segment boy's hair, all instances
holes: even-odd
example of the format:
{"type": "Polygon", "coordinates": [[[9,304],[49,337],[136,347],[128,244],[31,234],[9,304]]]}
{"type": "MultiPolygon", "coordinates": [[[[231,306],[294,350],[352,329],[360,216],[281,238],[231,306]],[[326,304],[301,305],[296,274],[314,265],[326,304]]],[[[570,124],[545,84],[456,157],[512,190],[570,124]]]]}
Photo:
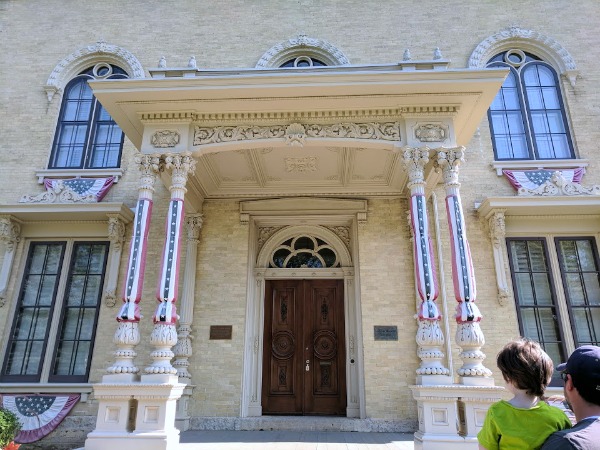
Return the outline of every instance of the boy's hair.
{"type": "Polygon", "coordinates": [[[497,365],[502,373],[503,377],[506,382],[511,382],[518,388],[526,391],[528,395],[542,396],[551,379],[554,367],[551,359],[538,343],[524,338],[507,343],[497,356],[497,365]]]}

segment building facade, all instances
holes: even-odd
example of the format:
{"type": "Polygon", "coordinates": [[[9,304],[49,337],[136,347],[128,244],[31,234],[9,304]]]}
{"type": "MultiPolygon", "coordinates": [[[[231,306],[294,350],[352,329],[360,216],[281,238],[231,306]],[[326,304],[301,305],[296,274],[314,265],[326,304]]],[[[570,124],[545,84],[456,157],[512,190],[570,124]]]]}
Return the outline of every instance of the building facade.
{"type": "MultiPolygon", "coordinates": [[[[588,24],[600,11],[597,2],[548,1],[536,5],[519,2],[284,2],[107,2],[77,6],[56,2],[5,1],[1,6],[0,167],[0,332],[2,337],[0,387],[4,403],[42,394],[74,404],[56,430],[25,448],[103,448],[125,440],[133,448],[175,448],[178,429],[261,429],[288,426],[289,416],[349,431],[414,431],[418,448],[473,448],[488,405],[504,395],[494,356],[506,341],[522,335],[539,341],[557,364],[577,346],[600,342],[600,164],[593,156],[600,138],[599,40],[588,24]]],[[[558,378],[549,391],[561,393],[558,378]]]]}

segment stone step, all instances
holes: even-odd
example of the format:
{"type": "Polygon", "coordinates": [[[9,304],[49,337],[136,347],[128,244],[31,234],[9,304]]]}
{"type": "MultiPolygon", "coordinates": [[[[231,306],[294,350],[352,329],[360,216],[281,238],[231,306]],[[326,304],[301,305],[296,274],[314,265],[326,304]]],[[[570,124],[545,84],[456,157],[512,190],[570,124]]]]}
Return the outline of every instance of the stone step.
{"type": "Polygon", "coordinates": [[[355,432],[392,432],[401,433],[414,432],[417,428],[416,421],[397,421],[378,419],[362,419],[327,416],[264,416],[247,418],[231,417],[195,417],[190,420],[190,430],[220,430],[267,431],[332,431],[355,432]]]}

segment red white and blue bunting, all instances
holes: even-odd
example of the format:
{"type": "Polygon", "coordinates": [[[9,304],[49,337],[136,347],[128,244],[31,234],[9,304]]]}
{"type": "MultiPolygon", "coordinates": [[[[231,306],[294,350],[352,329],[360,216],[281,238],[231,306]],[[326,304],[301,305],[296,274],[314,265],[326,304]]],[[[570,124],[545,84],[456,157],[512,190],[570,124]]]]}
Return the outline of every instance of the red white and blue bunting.
{"type": "Polygon", "coordinates": [[[60,395],[51,395],[39,394],[35,395],[23,394],[18,394],[12,395],[4,394],[2,397],[2,406],[14,413],[22,424],[22,429],[15,438],[15,442],[23,444],[35,442],[43,438],[52,432],[58,426],[80,399],[80,394],[60,395]]]}
{"type": "MultiPolygon", "coordinates": [[[[541,169],[535,170],[504,170],[502,171],[517,192],[521,187],[529,190],[535,190],[548,181],[549,181],[556,170],[541,169]]],[[[558,169],[566,180],[573,183],[580,183],[585,172],[585,168],[576,168],[574,169],[558,169]]]]}
{"type": "Polygon", "coordinates": [[[90,196],[91,195],[95,197],[97,202],[100,202],[114,183],[114,177],[110,177],[106,178],[82,178],[60,179],[44,179],[44,185],[46,190],[58,188],[58,183],[61,182],[67,187],[82,197],[90,196]]]}
{"type": "Polygon", "coordinates": [[[446,197],[446,202],[448,221],[450,229],[452,256],[452,267],[453,281],[456,299],[459,303],[457,310],[456,321],[461,322],[480,321],[482,317],[478,308],[474,303],[476,299],[476,287],[471,255],[465,229],[462,205],[459,196],[455,195],[450,195],[446,197]]]}
{"type": "Polygon", "coordinates": [[[174,304],[177,298],[178,292],[178,280],[181,240],[181,235],[183,227],[184,209],[184,203],[183,199],[171,199],[169,207],[169,215],[167,219],[165,232],[166,236],[162,259],[162,263],[157,291],[157,299],[159,303],[154,316],[154,323],[174,324],[177,319],[176,308],[174,304]]]}
{"type": "Polygon", "coordinates": [[[117,317],[117,321],[125,321],[136,322],[140,320],[140,312],[139,303],[141,299],[146,257],[148,235],[153,202],[148,199],[139,199],[136,207],[134,228],[129,257],[127,276],[123,296],[124,303],[117,317]]]}
{"type": "Polygon", "coordinates": [[[415,270],[418,290],[422,302],[418,313],[419,319],[433,320],[437,320],[441,317],[438,308],[434,302],[437,298],[439,293],[438,289],[436,272],[433,260],[433,249],[429,232],[425,196],[421,194],[416,194],[411,197],[410,209],[411,215],[411,226],[413,231],[414,245],[415,270]]]}

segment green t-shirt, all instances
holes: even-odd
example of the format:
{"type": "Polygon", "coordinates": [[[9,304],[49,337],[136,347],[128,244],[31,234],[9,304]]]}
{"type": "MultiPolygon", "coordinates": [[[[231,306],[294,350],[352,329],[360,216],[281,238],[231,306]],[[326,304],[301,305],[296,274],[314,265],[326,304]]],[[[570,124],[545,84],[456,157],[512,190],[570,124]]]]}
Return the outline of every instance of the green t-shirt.
{"type": "Polygon", "coordinates": [[[513,407],[509,402],[502,400],[492,405],[488,411],[482,428],[477,437],[480,444],[488,450],[504,449],[511,450],[539,449],[550,434],[556,431],[571,427],[571,422],[563,411],[540,401],[537,405],[529,409],[513,407]]]}

